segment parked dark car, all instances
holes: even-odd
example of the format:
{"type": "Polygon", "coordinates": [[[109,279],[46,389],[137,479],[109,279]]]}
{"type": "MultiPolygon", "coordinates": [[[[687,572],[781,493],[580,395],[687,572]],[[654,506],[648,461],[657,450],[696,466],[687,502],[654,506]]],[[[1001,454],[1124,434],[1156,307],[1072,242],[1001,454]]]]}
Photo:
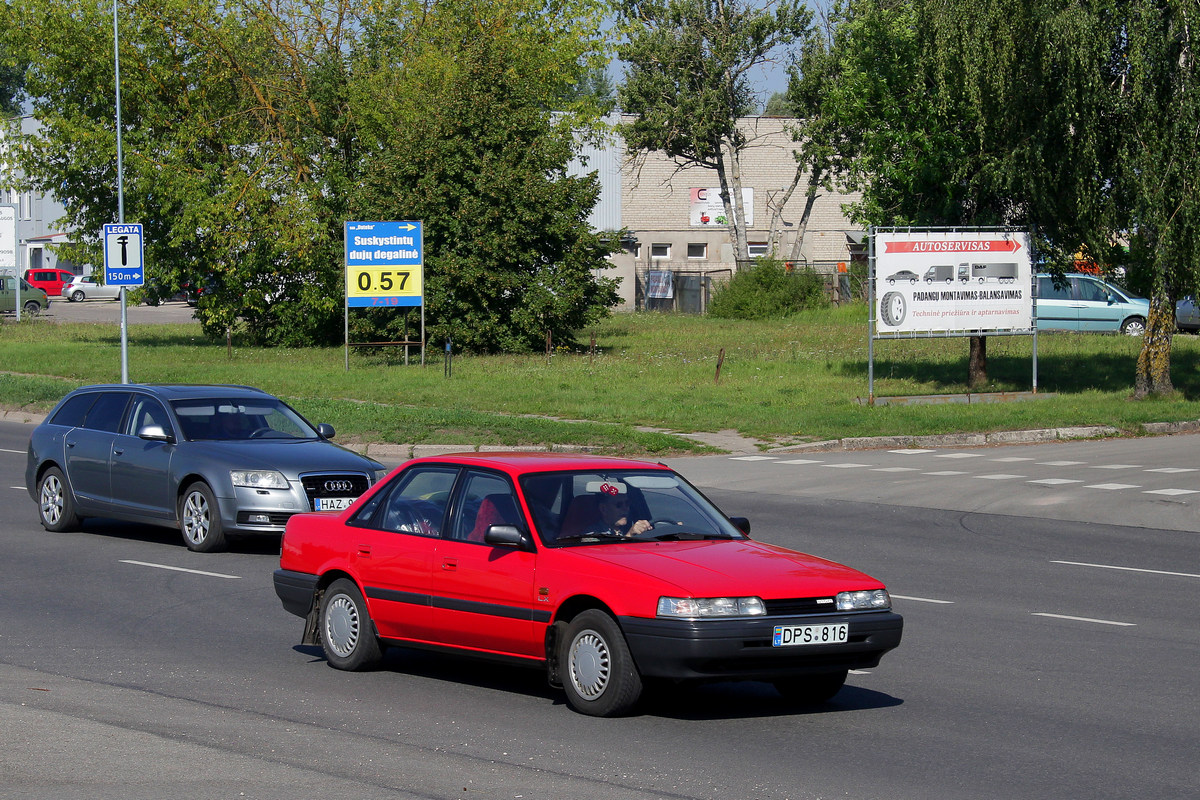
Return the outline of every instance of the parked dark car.
{"type": "Polygon", "coordinates": [[[327,424],[313,426],[285,402],[261,390],[243,386],[129,385],[89,385],[68,394],[32,433],[28,449],[26,485],[47,531],[74,530],[87,517],[113,518],[179,528],[189,549],[205,552],[224,548],[227,535],[281,534],[289,517],[302,511],[344,509],[387,471],[382,464],[331,443],[335,430],[327,424]]]}
{"type": "Polygon", "coordinates": [[[20,298],[22,313],[31,316],[35,316],[49,307],[50,303],[48,296],[43,290],[31,285],[25,280],[11,275],[0,276],[0,312],[15,313],[17,300],[17,283],[20,282],[20,298]]]}

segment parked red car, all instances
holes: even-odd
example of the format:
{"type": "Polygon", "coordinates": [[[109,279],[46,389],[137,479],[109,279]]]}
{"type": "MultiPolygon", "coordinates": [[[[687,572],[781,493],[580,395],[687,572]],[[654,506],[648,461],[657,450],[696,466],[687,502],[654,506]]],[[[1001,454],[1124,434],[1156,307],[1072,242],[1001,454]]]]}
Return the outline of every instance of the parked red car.
{"type": "Polygon", "coordinates": [[[63,287],[75,278],[75,273],[68,270],[53,268],[32,268],[25,271],[25,280],[33,286],[41,289],[50,297],[59,297],[63,287]]]}
{"type": "Polygon", "coordinates": [[[623,459],[541,453],[452,455],[409,460],[343,511],[295,514],[287,524],[274,585],[285,609],[306,619],[303,643],[321,645],[330,666],[358,670],[377,663],[388,645],[436,647],[543,667],[577,712],[605,717],[629,712],[638,701],[645,679],[702,680],[753,679],[771,681],[787,699],[822,703],[840,690],[850,669],[872,667],[900,642],[903,622],[882,583],[852,568],[748,538],[749,521],[726,516],[676,472],[663,465],[623,459]]]}

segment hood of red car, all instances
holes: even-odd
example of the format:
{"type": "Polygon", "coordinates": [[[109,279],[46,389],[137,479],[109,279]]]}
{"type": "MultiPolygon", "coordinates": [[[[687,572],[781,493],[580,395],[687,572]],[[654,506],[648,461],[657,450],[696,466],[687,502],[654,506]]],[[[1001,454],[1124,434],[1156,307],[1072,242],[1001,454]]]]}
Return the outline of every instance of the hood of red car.
{"type": "Polygon", "coordinates": [[[766,598],[823,597],[849,590],[883,588],[883,583],[861,572],[837,563],[785,548],[748,540],[708,540],[695,542],[655,542],[592,546],[559,551],[565,555],[602,563],[613,569],[634,571],[652,579],[677,587],[683,596],[757,596],[766,598]]]}

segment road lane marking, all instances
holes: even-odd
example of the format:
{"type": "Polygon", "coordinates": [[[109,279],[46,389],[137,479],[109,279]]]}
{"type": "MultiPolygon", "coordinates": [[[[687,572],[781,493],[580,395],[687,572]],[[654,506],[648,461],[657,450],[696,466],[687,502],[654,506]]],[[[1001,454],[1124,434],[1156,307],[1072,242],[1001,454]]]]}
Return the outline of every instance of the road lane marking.
{"type": "Polygon", "coordinates": [[[910,455],[921,454],[932,452],[935,452],[931,449],[915,448],[909,448],[907,449],[898,449],[887,451],[896,454],[910,455]]]}
{"type": "Polygon", "coordinates": [[[1119,470],[1126,469],[1141,469],[1142,465],[1120,464],[1109,464],[1107,465],[1094,465],[1089,468],[1096,469],[1119,470]]]}
{"type": "Polygon", "coordinates": [[[949,453],[947,454],[941,454],[935,457],[942,458],[960,459],[982,457],[982,454],[966,453],[949,453]]]}
{"type": "Polygon", "coordinates": [[[1033,616],[1038,616],[1059,619],[1092,623],[1124,627],[1136,627],[1135,623],[1122,622],[1118,621],[1088,618],[1082,617],[1064,615],[1042,612],[1031,612],[1033,616]]]}
{"type": "Polygon", "coordinates": [[[1173,496],[1196,493],[1200,492],[1200,490],[1179,489],[1171,488],[1166,489],[1152,490],[1147,490],[1143,493],[1173,496]]]}
{"type": "Polygon", "coordinates": [[[1117,483],[1105,483],[1101,484],[1088,485],[1083,488],[1107,490],[1112,491],[1124,489],[1133,489],[1140,488],[1140,485],[1133,485],[1117,483]]]}
{"type": "Polygon", "coordinates": [[[901,595],[893,594],[889,595],[894,599],[896,599],[935,604],[954,604],[954,601],[950,601],[901,595]]]}
{"type": "Polygon", "coordinates": [[[989,459],[994,462],[1003,462],[1005,463],[1029,461],[1034,460],[1030,457],[1006,457],[1002,458],[989,459]]]}
{"type": "Polygon", "coordinates": [[[1196,578],[1200,578],[1200,574],[1176,572],[1121,566],[1057,560],[1053,560],[1049,563],[1077,566],[1135,572],[1173,576],[1196,578]]]}
{"type": "Polygon", "coordinates": [[[789,460],[786,460],[775,462],[781,464],[795,465],[808,464],[815,464],[824,463],[820,460],[812,459],[793,459],[789,460]]]}
{"type": "Polygon", "coordinates": [[[830,468],[841,469],[862,468],[869,467],[869,464],[853,463],[839,463],[837,464],[827,464],[823,465],[830,468]]]}
{"type": "Polygon", "coordinates": [[[133,560],[120,560],[121,563],[187,573],[205,576],[232,579],[240,579],[242,576],[218,573],[184,568],[173,566],[133,560]]]}
{"type": "Polygon", "coordinates": [[[20,450],[13,450],[4,448],[0,448],[0,452],[19,454],[25,455],[28,451],[20,450]]]}
{"type": "Polygon", "coordinates": [[[1148,472],[1159,473],[1167,473],[1172,474],[1197,471],[1196,468],[1184,468],[1169,467],[1165,468],[1153,468],[1144,470],[1148,472]]]}
{"type": "Polygon", "coordinates": [[[973,476],[978,479],[993,480],[1005,480],[1025,478],[1027,476],[1012,474],[1007,474],[1000,473],[996,474],[986,474],[973,476]]]}
{"type": "Polygon", "coordinates": [[[1065,460],[1057,460],[1059,461],[1038,462],[1039,465],[1046,466],[1074,466],[1083,465],[1085,462],[1065,460]]]}
{"type": "Polygon", "coordinates": [[[1050,485],[1057,485],[1081,483],[1083,480],[1059,478],[1049,478],[1045,479],[1029,480],[1028,483],[1050,485]]]}
{"type": "Polygon", "coordinates": [[[955,471],[950,470],[946,471],[935,471],[922,473],[923,475],[936,476],[949,476],[964,475],[969,473],[962,471],[955,471]]]}
{"type": "Polygon", "coordinates": [[[920,468],[895,466],[893,467],[872,468],[874,469],[871,471],[892,472],[899,472],[918,471],[920,468]]]}
{"type": "Polygon", "coordinates": [[[738,457],[734,457],[730,460],[749,461],[755,461],[774,460],[778,457],[772,456],[742,456],[738,457]]]}

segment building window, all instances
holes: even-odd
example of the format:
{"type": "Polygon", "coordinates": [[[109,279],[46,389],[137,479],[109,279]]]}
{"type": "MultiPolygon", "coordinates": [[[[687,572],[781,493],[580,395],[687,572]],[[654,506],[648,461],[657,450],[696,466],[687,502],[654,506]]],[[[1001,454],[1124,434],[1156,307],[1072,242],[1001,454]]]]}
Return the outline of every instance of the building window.
{"type": "Polygon", "coordinates": [[[671,245],[668,243],[653,243],[651,246],[651,259],[669,259],[671,256],[671,245]]]}
{"type": "Polygon", "coordinates": [[[764,242],[752,242],[748,244],[748,255],[752,258],[760,258],[765,257],[769,254],[768,247],[768,243],[764,242]]]}
{"type": "Polygon", "coordinates": [[[687,255],[688,259],[707,259],[707,243],[688,243],[687,248],[687,255]]]}

